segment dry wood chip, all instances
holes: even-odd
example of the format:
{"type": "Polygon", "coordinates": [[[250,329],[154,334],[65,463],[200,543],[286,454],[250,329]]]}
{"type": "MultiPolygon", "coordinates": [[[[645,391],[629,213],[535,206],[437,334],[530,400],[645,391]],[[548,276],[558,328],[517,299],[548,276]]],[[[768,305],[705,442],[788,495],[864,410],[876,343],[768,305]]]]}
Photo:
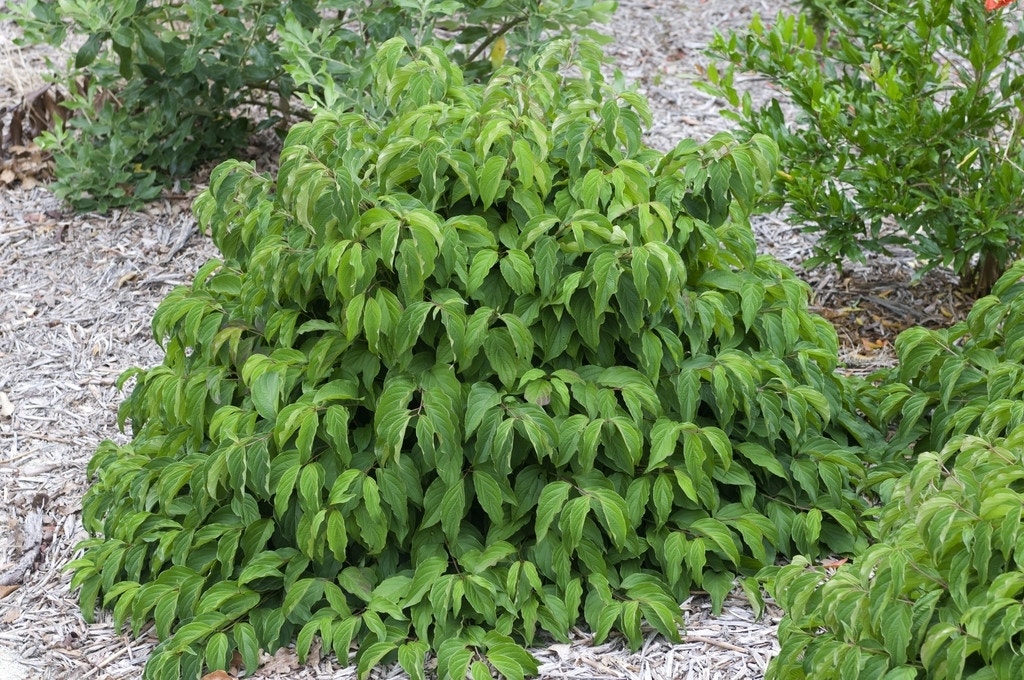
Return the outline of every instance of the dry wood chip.
{"type": "Polygon", "coordinates": [[[0,417],[9,418],[14,412],[14,406],[5,392],[0,391],[0,417]]]}
{"type": "Polygon", "coordinates": [[[0,586],[10,586],[20,583],[28,570],[32,567],[39,555],[43,538],[43,512],[34,509],[28,513],[24,521],[20,526],[20,533],[22,538],[20,547],[21,555],[14,565],[0,573],[0,586]]]}

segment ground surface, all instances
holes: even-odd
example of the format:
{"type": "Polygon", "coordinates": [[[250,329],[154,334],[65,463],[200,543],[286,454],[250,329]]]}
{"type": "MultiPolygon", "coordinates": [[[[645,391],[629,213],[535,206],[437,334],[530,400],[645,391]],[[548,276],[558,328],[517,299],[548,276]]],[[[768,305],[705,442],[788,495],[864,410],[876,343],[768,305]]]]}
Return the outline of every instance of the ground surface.
{"type": "MultiPolygon", "coordinates": [[[[7,679],[135,679],[155,640],[148,634],[137,640],[114,630],[106,616],[93,626],[83,623],[61,567],[73,556],[73,546],[85,537],[78,512],[86,486],[85,466],[100,440],[119,437],[114,419],[120,396],[113,383],[124,368],[155,364],[162,358],[148,331],[152,312],[173,286],[187,282],[197,267],[216,252],[196,229],[187,199],[158,201],[142,212],[72,215],[42,186],[30,187],[0,187],[0,584],[0,677],[7,679]]],[[[729,125],[719,116],[720,103],[694,89],[702,48],[715,29],[742,28],[755,11],[772,16],[778,4],[743,0],[624,0],[608,32],[616,38],[609,49],[626,76],[651,98],[655,116],[649,142],[665,150],[687,136],[704,139],[729,125]]],[[[742,599],[729,600],[722,617],[711,618],[707,599],[697,595],[683,605],[689,624],[683,644],[673,646],[653,634],[641,650],[631,655],[618,638],[595,648],[581,631],[570,645],[551,645],[533,650],[541,661],[543,678],[723,678],[759,678],[776,647],[774,616],[757,622],[742,599]]],[[[912,267],[910,260],[890,259],[846,270],[844,278],[830,272],[807,275],[815,291],[814,306],[839,325],[845,360],[853,370],[891,361],[889,346],[898,328],[915,323],[947,324],[963,305],[952,293],[951,277],[937,274],[918,287],[907,286],[912,267]]],[[[38,54],[13,47],[11,26],[0,27],[0,106],[11,106],[38,85],[43,66],[38,54]]],[[[810,240],[776,217],[759,218],[756,226],[761,247],[796,266],[810,253],[810,240]]],[[[350,678],[355,671],[340,668],[328,657],[301,668],[289,650],[270,656],[256,678],[350,678]]],[[[774,94],[762,83],[752,79],[746,84],[761,98],[774,94]]],[[[397,669],[381,669],[374,677],[400,677],[397,669]]]]}

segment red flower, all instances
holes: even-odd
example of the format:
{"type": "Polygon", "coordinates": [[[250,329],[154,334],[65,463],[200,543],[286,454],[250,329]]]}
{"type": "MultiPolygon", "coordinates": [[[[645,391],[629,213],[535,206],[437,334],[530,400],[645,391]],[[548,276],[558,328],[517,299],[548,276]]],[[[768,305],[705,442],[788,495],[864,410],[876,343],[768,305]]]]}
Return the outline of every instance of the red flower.
{"type": "Polygon", "coordinates": [[[985,11],[993,11],[999,9],[1008,5],[1014,2],[1016,0],[985,0],[985,11]]]}

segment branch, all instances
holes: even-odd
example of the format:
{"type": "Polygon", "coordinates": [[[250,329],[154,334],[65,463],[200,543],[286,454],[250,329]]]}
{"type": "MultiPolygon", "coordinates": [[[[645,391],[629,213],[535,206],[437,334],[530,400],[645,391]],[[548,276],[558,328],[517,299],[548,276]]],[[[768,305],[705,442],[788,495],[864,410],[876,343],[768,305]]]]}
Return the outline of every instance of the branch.
{"type": "Polygon", "coordinates": [[[491,35],[478,46],[469,56],[467,60],[470,63],[476,60],[483,52],[483,51],[495,41],[517,25],[526,21],[527,17],[525,14],[510,20],[500,26],[496,32],[491,35]]]}

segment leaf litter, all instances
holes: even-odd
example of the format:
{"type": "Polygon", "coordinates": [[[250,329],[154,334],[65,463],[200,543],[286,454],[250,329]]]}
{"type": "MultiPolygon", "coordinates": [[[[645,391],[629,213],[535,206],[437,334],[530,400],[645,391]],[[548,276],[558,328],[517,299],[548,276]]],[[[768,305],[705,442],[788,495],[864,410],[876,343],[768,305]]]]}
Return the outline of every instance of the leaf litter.
{"type": "MultiPolygon", "coordinates": [[[[198,234],[188,203],[204,185],[201,177],[188,195],[173,195],[138,212],[115,211],[107,215],[68,213],[38,181],[46,177],[31,164],[44,162],[21,140],[32,162],[21,166],[31,181],[0,182],[0,670],[7,679],[136,679],[156,639],[150,626],[137,640],[113,627],[109,613],[101,613],[95,625],[84,624],[62,568],[74,555],[74,545],[86,536],[80,522],[81,499],[87,487],[85,466],[102,439],[127,440],[116,428],[118,374],[132,366],[150,366],[162,359],[148,327],[158,303],[176,285],[186,284],[201,264],[217,254],[207,237],[198,234]]],[[[615,40],[607,48],[626,78],[650,99],[655,118],[647,142],[665,151],[687,136],[702,141],[731,125],[718,114],[724,104],[693,88],[703,69],[701,51],[715,30],[742,29],[753,15],[774,16],[780,5],[764,0],[623,0],[607,31],[615,40]]],[[[971,302],[956,294],[955,279],[939,271],[910,286],[914,263],[909,256],[881,257],[845,269],[802,272],[799,264],[811,255],[813,239],[775,216],[762,216],[753,223],[761,248],[795,267],[812,287],[816,309],[837,325],[847,370],[861,372],[893,363],[892,340],[901,328],[918,323],[944,325],[962,317],[971,302]]],[[[585,630],[574,630],[571,644],[543,644],[531,650],[540,662],[541,679],[585,680],[737,680],[762,678],[769,659],[777,653],[776,628],[782,612],[770,605],[759,621],[742,596],[728,598],[720,616],[712,616],[709,598],[697,593],[682,604],[687,626],[681,644],[672,644],[650,630],[641,649],[632,654],[620,636],[595,646],[585,630]]],[[[39,92],[45,57],[11,48],[14,29],[8,21],[0,24],[0,122],[10,130],[12,112],[39,92]]],[[[298,680],[355,678],[355,668],[340,668],[333,656],[314,655],[306,666],[298,663],[292,648],[263,656],[261,669],[245,677],[298,680]]],[[[757,102],[779,95],[764,82],[749,76],[745,83],[757,102]]],[[[251,150],[261,171],[270,169],[274,161],[265,144],[251,150]]],[[[399,667],[378,668],[370,676],[378,680],[405,677],[399,667]]],[[[238,677],[242,670],[236,666],[215,679],[238,677]]],[[[8,154],[27,153],[8,145],[8,154]]]]}

